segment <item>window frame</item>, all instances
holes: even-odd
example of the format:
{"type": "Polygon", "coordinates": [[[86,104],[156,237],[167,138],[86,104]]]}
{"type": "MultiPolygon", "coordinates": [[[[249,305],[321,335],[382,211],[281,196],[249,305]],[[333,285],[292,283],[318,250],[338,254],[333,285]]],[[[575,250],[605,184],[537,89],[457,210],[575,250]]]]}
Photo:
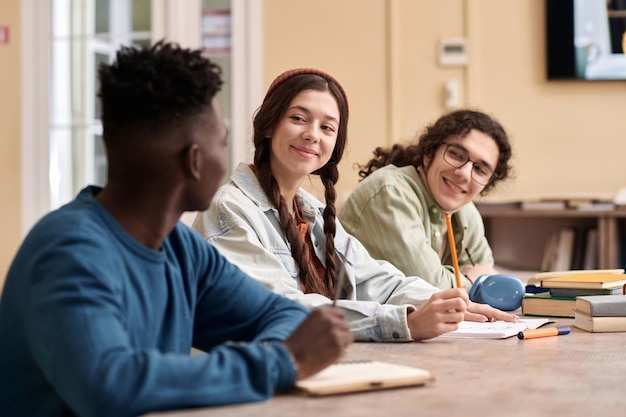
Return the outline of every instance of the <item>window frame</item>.
{"type": "MultiPolygon", "coordinates": [[[[51,18],[53,10],[50,1],[32,0],[22,0],[22,79],[21,127],[22,131],[21,152],[21,187],[22,235],[26,234],[38,219],[53,208],[51,204],[50,138],[51,90],[51,69],[52,37],[51,18]]],[[[249,162],[252,158],[250,141],[247,137],[253,113],[262,100],[263,85],[262,26],[263,0],[251,2],[244,0],[231,0],[232,26],[232,86],[231,111],[231,163],[233,167],[240,162],[249,162]]],[[[201,45],[200,26],[200,1],[152,0],[152,41],[164,38],[178,42],[181,46],[197,48],[201,45]]]]}

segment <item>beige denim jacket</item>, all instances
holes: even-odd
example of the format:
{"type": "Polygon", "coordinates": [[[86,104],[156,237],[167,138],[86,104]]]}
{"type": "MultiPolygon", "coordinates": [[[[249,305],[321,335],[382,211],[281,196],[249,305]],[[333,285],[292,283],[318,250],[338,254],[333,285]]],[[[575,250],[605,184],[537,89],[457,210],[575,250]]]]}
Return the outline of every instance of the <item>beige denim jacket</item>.
{"type": "MultiPolygon", "coordinates": [[[[208,210],[198,214],[192,227],[199,232],[225,256],[249,275],[271,289],[310,308],[330,304],[331,300],[319,294],[303,294],[298,276],[298,266],[292,256],[285,234],[280,230],[277,211],[269,201],[252,170],[246,164],[241,164],[235,170],[228,183],[220,188],[208,210]]],[[[345,267],[352,291],[348,299],[339,300],[336,304],[344,310],[356,340],[361,341],[412,341],[407,322],[407,314],[426,301],[431,295],[440,290],[418,277],[407,277],[389,263],[373,259],[360,242],[346,233],[338,220],[335,241],[338,269],[345,267]],[[350,253],[346,255],[346,245],[351,238],[350,253]]],[[[316,253],[321,262],[325,264],[323,221],[322,212],[325,205],[301,188],[296,196],[302,217],[309,223],[309,230],[316,253]]]]}

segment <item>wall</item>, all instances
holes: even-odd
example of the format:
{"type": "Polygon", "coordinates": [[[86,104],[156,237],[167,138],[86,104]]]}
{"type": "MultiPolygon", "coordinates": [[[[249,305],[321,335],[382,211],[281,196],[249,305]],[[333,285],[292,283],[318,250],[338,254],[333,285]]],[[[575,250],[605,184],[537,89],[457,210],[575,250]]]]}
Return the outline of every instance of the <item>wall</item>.
{"type": "Polygon", "coordinates": [[[406,140],[446,110],[443,104],[443,87],[446,80],[455,78],[459,83],[465,104],[491,113],[506,127],[513,139],[515,178],[494,191],[493,196],[517,198],[570,193],[615,193],[619,187],[626,186],[624,159],[626,123],[626,82],[549,82],[545,80],[544,0],[505,2],[498,0],[442,0],[434,2],[391,0],[320,0],[315,2],[282,0],[265,0],[265,75],[267,84],[282,70],[295,66],[312,65],[328,70],[344,84],[351,102],[348,151],[338,188],[346,193],[358,180],[353,162],[366,162],[375,147],[406,140]],[[470,64],[464,69],[439,67],[436,61],[436,46],[440,38],[464,35],[469,39],[470,64]]]}
{"type": "Polygon", "coordinates": [[[20,13],[19,0],[1,0],[0,5],[0,26],[9,26],[9,44],[0,45],[0,193],[0,229],[1,233],[0,244],[0,293],[9,265],[21,240],[21,194],[20,190],[21,178],[21,167],[20,163],[21,155],[20,139],[21,121],[21,86],[20,13]]]}
{"type": "MultiPolygon", "coordinates": [[[[514,141],[516,178],[497,190],[495,196],[519,198],[560,193],[613,193],[626,184],[624,153],[626,149],[626,82],[547,82],[544,75],[544,0],[509,1],[491,0],[449,0],[427,1],[388,0],[264,0],[264,70],[266,86],[279,72],[297,66],[313,66],[330,72],[341,81],[349,95],[351,113],[348,148],[342,165],[339,191],[345,195],[358,181],[354,163],[366,163],[375,147],[406,140],[443,112],[443,85],[447,79],[458,79],[465,103],[493,114],[507,127],[514,141]],[[439,67],[436,62],[436,46],[440,37],[464,35],[469,39],[470,65],[464,69],[439,67]]],[[[10,25],[11,43],[0,47],[0,189],[2,197],[0,204],[0,286],[21,239],[20,144],[21,95],[20,0],[1,0],[0,5],[0,25],[10,25]]]]}
{"type": "Polygon", "coordinates": [[[496,0],[470,0],[472,44],[477,45],[473,55],[477,68],[472,71],[470,82],[475,91],[471,101],[495,113],[510,130],[515,140],[517,178],[504,190],[504,194],[521,197],[562,193],[600,192],[615,193],[619,187],[626,186],[626,162],[624,156],[626,149],[626,82],[549,82],[545,80],[544,1],[503,2],[496,0]]]}
{"type": "MultiPolygon", "coordinates": [[[[365,162],[373,149],[371,143],[386,143],[388,124],[387,116],[388,98],[385,81],[388,77],[386,38],[386,0],[326,0],[312,1],[264,0],[264,73],[266,87],[280,72],[297,67],[314,67],[328,72],[337,78],[347,92],[350,111],[350,120],[348,128],[348,142],[340,170],[342,174],[338,188],[348,190],[356,181],[356,174],[352,175],[349,182],[345,173],[351,171],[354,162],[365,162]]],[[[317,183],[306,187],[319,191],[317,183]]]]}

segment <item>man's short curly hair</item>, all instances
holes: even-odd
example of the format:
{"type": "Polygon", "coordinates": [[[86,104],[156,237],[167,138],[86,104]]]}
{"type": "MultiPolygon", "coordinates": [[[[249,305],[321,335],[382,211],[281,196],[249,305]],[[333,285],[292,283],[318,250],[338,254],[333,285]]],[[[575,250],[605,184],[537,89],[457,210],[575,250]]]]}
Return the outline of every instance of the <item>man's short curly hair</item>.
{"type": "Polygon", "coordinates": [[[99,68],[100,89],[99,94],[102,104],[102,119],[106,141],[107,136],[139,131],[146,129],[158,129],[170,126],[188,117],[200,113],[209,107],[212,99],[222,87],[221,68],[202,55],[202,51],[182,48],[176,44],[161,41],[150,47],[139,47],[129,46],[123,47],[117,52],[115,61],[111,64],[102,64],[99,68]]]}
{"type": "Polygon", "coordinates": [[[494,175],[481,193],[482,196],[492,189],[499,182],[508,178],[511,174],[510,160],[512,156],[512,149],[508,135],[502,125],[492,117],[480,111],[469,109],[460,109],[441,116],[436,122],[426,127],[412,144],[395,144],[390,148],[377,147],[374,151],[374,157],[364,165],[360,165],[359,176],[363,179],[379,168],[392,164],[398,167],[413,165],[417,168],[425,165],[425,158],[433,158],[438,148],[451,137],[466,137],[473,129],[481,132],[492,138],[495,142],[499,151],[499,157],[494,170],[494,175]]]}

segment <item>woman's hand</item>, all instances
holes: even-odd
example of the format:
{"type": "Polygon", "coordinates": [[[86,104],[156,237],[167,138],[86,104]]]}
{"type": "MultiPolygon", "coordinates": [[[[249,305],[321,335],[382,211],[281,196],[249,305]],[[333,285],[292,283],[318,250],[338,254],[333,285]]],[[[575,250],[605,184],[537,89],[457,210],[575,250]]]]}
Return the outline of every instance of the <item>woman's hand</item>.
{"type": "Polygon", "coordinates": [[[467,307],[467,311],[465,313],[464,320],[477,322],[494,321],[499,320],[509,322],[514,322],[517,320],[517,316],[492,307],[486,304],[475,303],[470,301],[467,307]]]}
{"type": "Polygon", "coordinates": [[[433,294],[428,301],[421,306],[415,311],[409,313],[407,321],[413,340],[423,340],[432,338],[440,335],[444,333],[456,330],[459,322],[463,321],[467,308],[470,303],[467,293],[464,289],[453,288],[441,291],[433,294]]]}

